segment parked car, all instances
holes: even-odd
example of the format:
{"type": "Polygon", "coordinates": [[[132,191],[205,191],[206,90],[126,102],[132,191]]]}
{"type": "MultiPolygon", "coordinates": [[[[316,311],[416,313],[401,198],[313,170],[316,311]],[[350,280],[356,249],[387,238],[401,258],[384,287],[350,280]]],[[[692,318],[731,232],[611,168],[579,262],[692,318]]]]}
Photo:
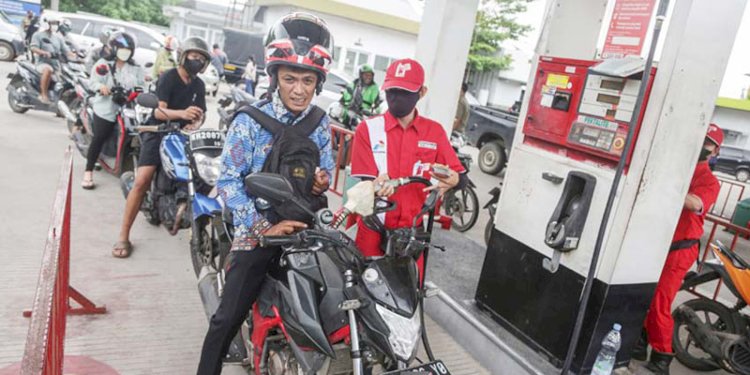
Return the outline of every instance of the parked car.
{"type": "Polygon", "coordinates": [[[164,36],[158,32],[145,26],[134,23],[92,14],[72,13],[49,11],[45,10],[45,14],[53,14],[59,17],[70,20],[72,29],[70,34],[75,43],[82,49],[87,51],[102,46],[99,37],[102,30],[111,29],[121,29],[135,36],[137,40],[138,47],[135,52],[134,59],[139,65],[144,66],[155,61],[157,53],[163,46],[164,36]]]}
{"type": "Polygon", "coordinates": [[[470,103],[471,110],[465,133],[469,144],[480,149],[478,160],[479,167],[485,174],[499,174],[505,166],[513,140],[519,115],[512,112],[470,103]]]}
{"type": "Polygon", "coordinates": [[[24,37],[19,27],[13,24],[4,12],[0,11],[0,61],[12,61],[19,55],[23,54],[26,50],[24,42],[24,37]]]}
{"type": "Polygon", "coordinates": [[[721,146],[719,155],[716,158],[714,166],[715,171],[723,172],[735,176],[739,182],[747,182],[750,178],[750,151],[739,147],[731,146],[721,146]]]}
{"type": "MultiPolygon", "coordinates": [[[[323,89],[320,94],[315,97],[312,103],[325,110],[328,108],[331,103],[337,101],[341,98],[341,94],[345,87],[354,80],[347,74],[341,71],[335,70],[330,70],[327,75],[326,80],[323,85],[323,89]]],[[[259,76],[259,81],[256,87],[256,97],[260,97],[261,94],[267,91],[269,83],[266,75],[259,76]]]]}

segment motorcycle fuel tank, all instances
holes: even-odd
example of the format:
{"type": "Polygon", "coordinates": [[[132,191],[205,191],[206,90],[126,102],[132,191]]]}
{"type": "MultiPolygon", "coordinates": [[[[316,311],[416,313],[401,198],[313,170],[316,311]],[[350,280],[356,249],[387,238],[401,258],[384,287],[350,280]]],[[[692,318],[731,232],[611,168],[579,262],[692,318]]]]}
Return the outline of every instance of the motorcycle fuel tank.
{"type": "Polygon", "coordinates": [[[185,136],[179,133],[171,133],[164,136],[160,145],[160,156],[163,170],[171,179],[182,182],[189,182],[190,170],[190,164],[186,153],[185,146],[187,139],[185,136]]]}

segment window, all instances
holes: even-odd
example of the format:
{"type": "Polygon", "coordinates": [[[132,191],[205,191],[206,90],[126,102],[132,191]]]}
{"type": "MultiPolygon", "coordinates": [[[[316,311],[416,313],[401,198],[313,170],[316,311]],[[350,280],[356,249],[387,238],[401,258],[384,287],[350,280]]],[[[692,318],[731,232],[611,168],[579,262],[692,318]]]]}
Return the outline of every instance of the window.
{"type": "Polygon", "coordinates": [[[137,43],[138,48],[152,49],[153,50],[161,48],[161,42],[156,39],[149,34],[141,30],[133,28],[128,28],[126,32],[132,33],[136,37],[137,43]],[[151,44],[156,43],[159,47],[155,48],[151,44]]]}
{"type": "Polygon", "coordinates": [[[188,37],[196,36],[200,37],[204,39],[206,38],[206,30],[202,28],[190,27],[188,27],[188,37]]]}
{"type": "Polygon", "coordinates": [[[368,63],[370,55],[366,53],[362,52],[347,50],[345,63],[344,64],[344,71],[355,76],[358,72],[357,71],[360,65],[368,63]]]}
{"type": "Polygon", "coordinates": [[[358,57],[357,66],[358,67],[369,62],[369,56],[371,55],[364,53],[360,53],[358,57]]]}
{"type": "Polygon", "coordinates": [[[335,46],[334,47],[333,53],[334,57],[334,61],[333,65],[336,67],[338,67],[341,59],[341,47],[335,46]]]}
{"type": "Polygon", "coordinates": [[[82,19],[74,18],[70,18],[71,26],[71,33],[76,34],[81,34],[88,23],[86,20],[82,19]]]}
{"type": "Polygon", "coordinates": [[[392,58],[387,57],[378,55],[375,56],[374,66],[374,70],[378,71],[382,71],[384,72],[386,71],[388,67],[394,59],[392,58]]]}

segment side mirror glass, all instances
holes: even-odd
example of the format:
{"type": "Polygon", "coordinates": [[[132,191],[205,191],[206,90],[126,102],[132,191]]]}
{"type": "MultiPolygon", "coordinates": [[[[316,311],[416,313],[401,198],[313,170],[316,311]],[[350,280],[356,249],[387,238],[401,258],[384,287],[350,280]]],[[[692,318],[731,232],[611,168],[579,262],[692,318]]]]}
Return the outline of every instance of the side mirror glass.
{"type": "Polygon", "coordinates": [[[156,95],[149,93],[144,93],[137,96],[136,103],[139,105],[144,107],[153,109],[158,107],[159,103],[158,97],[156,95]]]}

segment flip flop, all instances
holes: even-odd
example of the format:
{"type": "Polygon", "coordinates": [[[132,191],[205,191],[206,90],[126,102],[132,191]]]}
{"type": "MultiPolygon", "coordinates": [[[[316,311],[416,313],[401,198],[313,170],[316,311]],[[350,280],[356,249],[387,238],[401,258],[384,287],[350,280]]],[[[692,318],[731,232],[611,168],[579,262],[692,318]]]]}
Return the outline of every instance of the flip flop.
{"type": "Polygon", "coordinates": [[[95,188],[96,185],[95,184],[93,180],[94,179],[84,179],[81,184],[82,188],[87,190],[91,190],[95,188]]]}
{"type": "Polygon", "coordinates": [[[113,246],[112,253],[113,257],[120,258],[127,258],[131,255],[133,248],[132,244],[128,241],[119,241],[113,246]]]}

